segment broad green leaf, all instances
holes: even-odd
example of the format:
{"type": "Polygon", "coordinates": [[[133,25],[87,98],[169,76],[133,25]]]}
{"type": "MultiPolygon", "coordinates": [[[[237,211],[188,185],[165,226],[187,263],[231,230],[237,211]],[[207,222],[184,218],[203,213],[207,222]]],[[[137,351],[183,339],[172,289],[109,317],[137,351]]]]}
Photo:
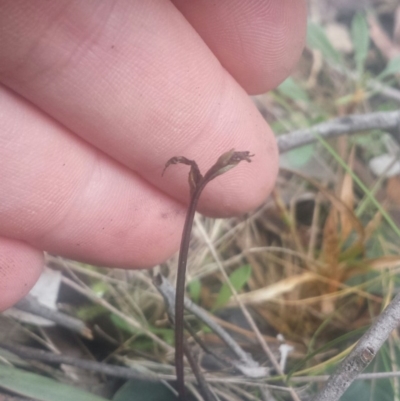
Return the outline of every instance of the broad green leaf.
{"type": "Polygon", "coordinates": [[[0,387],[14,393],[41,401],[107,401],[106,399],[89,393],[77,388],[61,383],[49,378],[42,376],[9,366],[0,365],[0,387]]]}
{"type": "Polygon", "coordinates": [[[393,390],[390,383],[390,379],[383,380],[378,380],[374,383],[371,382],[371,380],[357,380],[351,384],[349,388],[340,399],[340,401],[368,400],[390,401],[394,400],[393,390]]]}
{"type": "Polygon", "coordinates": [[[385,69],[378,75],[377,79],[382,79],[387,77],[388,76],[398,73],[400,73],[400,56],[397,56],[389,61],[385,69]]]}
{"type": "Polygon", "coordinates": [[[321,26],[314,23],[310,22],[307,29],[307,43],[310,48],[319,50],[327,61],[336,64],[341,64],[342,60],[339,53],[333,46],[329,40],[325,32],[321,26]]]}
{"type": "Polygon", "coordinates": [[[201,283],[199,279],[194,279],[188,284],[188,288],[190,296],[193,302],[198,303],[200,298],[201,288],[201,283]]]}
{"type": "Polygon", "coordinates": [[[177,401],[178,398],[174,394],[168,387],[161,383],[147,382],[138,380],[134,379],[136,380],[131,380],[123,385],[117,392],[113,398],[113,401],[177,401]]]}
{"type": "MultiPolygon", "coordinates": [[[[238,291],[245,285],[250,277],[251,273],[251,265],[244,265],[234,271],[230,274],[229,279],[233,287],[238,291]]],[[[226,283],[224,283],[221,288],[216,301],[213,308],[214,310],[223,306],[228,302],[232,294],[230,289],[226,283]]]]}
{"type": "Polygon", "coordinates": [[[296,101],[300,101],[309,102],[309,97],[306,91],[294,81],[292,77],[288,77],[285,81],[281,83],[277,89],[284,95],[289,98],[296,101]]]}
{"type": "MultiPolygon", "coordinates": [[[[358,380],[353,383],[340,399],[340,401],[369,400],[389,401],[398,400],[392,380],[396,380],[397,379],[382,378],[378,380],[358,380]]],[[[388,346],[384,344],[373,362],[369,365],[365,371],[365,373],[382,372],[391,372],[397,364],[399,360],[396,346],[393,351],[389,351],[388,346]]]]}
{"type": "Polygon", "coordinates": [[[354,17],[352,21],[351,30],[352,39],[354,50],[354,55],[358,74],[361,76],[364,71],[364,67],[365,61],[367,57],[369,46],[369,31],[367,22],[365,17],[362,13],[357,13],[354,17]]]}

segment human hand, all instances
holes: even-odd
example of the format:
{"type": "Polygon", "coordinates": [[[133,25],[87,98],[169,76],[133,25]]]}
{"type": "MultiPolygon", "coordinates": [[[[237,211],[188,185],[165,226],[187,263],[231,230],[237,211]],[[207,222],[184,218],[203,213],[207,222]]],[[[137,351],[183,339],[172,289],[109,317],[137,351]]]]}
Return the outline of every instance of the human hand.
{"type": "Polygon", "coordinates": [[[173,168],[162,178],[161,173],[165,163],[172,156],[180,155],[196,160],[201,170],[206,170],[223,153],[231,148],[256,153],[252,163],[238,168],[211,183],[201,197],[200,212],[215,216],[228,216],[251,210],[264,200],[272,188],[278,168],[276,145],[271,131],[247,95],[264,92],[276,86],[289,75],[302,50],[305,36],[306,8],[304,0],[166,1],[71,1],[41,2],[26,0],[2,0],[0,17],[0,182],[0,310],[6,309],[25,295],[40,275],[43,264],[42,250],[78,260],[116,267],[147,267],[160,263],[177,250],[185,213],[185,202],[188,198],[187,169],[173,168]]]}

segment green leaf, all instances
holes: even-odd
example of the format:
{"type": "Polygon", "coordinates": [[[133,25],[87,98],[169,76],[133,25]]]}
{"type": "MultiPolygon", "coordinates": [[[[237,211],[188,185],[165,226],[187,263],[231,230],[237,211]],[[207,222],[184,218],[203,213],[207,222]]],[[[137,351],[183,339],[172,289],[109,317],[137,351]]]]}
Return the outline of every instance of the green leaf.
{"type": "Polygon", "coordinates": [[[107,293],[108,289],[108,285],[106,282],[102,281],[96,281],[91,287],[94,292],[95,292],[97,296],[102,297],[107,293]]]}
{"type": "Polygon", "coordinates": [[[201,288],[201,283],[199,279],[194,279],[188,284],[188,288],[190,296],[193,302],[198,303],[200,298],[201,288]]]}
{"type": "Polygon", "coordinates": [[[0,387],[17,394],[42,401],[107,401],[106,399],[86,392],[80,389],[61,383],[49,378],[42,376],[9,366],[0,365],[0,387]]]}
{"type": "Polygon", "coordinates": [[[387,77],[388,76],[399,73],[400,71],[400,56],[396,56],[398,57],[395,57],[389,61],[386,67],[377,77],[377,79],[382,79],[387,77]]]}
{"type": "Polygon", "coordinates": [[[80,306],[77,312],[77,317],[80,319],[85,320],[83,321],[93,320],[99,316],[108,313],[108,312],[103,306],[95,304],[90,304],[88,305],[80,306]]]}
{"type": "Polygon", "coordinates": [[[295,101],[300,101],[309,102],[309,97],[306,91],[302,88],[294,81],[292,77],[288,77],[285,81],[281,83],[277,89],[284,95],[289,98],[295,101]]]}
{"type": "Polygon", "coordinates": [[[390,379],[384,380],[378,380],[374,383],[371,382],[371,380],[357,380],[351,384],[349,388],[340,399],[340,401],[368,400],[391,401],[395,400],[392,387],[391,389],[390,379]]]}
{"type": "Polygon", "coordinates": [[[354,102],[354,93],[350,93],[352,94],[345,95],[335,100],[334,104],[338,106],[342,106],[347,105],[353,102],[354,102]]]}
{"type": "MultiPolygon", "coordinates": [[[[234,271],[230,274],[229,279],[233,287],[238,291],[245,285],[250,277],[251,273],[251,265],[244,265],[234,271]]],[[[224,283],[221,288],[216,301],[213,308],[214,310],[223,306],[228,302],[232,294],[228,284],[224,283]]]]}
{"type": "Polygon", "coordinates": [[[177,401],[177,398],[171,390],[162,383],[146,382],[134,379],[124,384],[117,392],[113,398],[113,401],[177,401]]]}
{"type": "Polygon", "coordinates": [[[360,76],[363,74],[365,61],[367,57],[369,46],[369,31],[367,22],[365,17],[362,13],[357,13],[352,20],[351,31],[352,40],[355,54],[354,54],[356,65],[357,71],[360,76]]]}
{"type": "Polygon", "coordinates": [[[310,48],[319,50],[327,61],[336,64],[342,64],[342,60],[339,53],[333,46],[329,40],[325,32],[321,26],[314,23],[310,22],[307,29],[307,43],[310,48]]]}

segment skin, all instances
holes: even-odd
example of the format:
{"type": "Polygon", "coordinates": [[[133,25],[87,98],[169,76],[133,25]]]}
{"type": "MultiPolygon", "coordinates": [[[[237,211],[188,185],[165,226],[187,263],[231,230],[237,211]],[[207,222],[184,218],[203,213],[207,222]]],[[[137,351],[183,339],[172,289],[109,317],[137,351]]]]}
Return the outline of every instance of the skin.
{"type": "Polygon", "coordinates": [[[178,249],[189,194],[186,168],[173,168],[161,177],[165,162],[174,155],[196,160],[202,171],[206,171],[221,154],[232,148],[255,153],[252,163],[241,165],[210,183],[202,195],[198,209],[206,215],[222,217],[236,215],[253,209],[265,200],[273,186],[278,168],[278,156],[273,134],[248,96],[272,89],[290,74],[304,47],[306,23],[306,6],[303,0],[242,0],[150,1],[114,0],[60,1],[0,0],[0,197],[0,311],[8,308],[26,294],[40,275],[43,264],[43,250],[74,259],[109,266],[131,268],[150,267],[163,261],[178,249]]]}

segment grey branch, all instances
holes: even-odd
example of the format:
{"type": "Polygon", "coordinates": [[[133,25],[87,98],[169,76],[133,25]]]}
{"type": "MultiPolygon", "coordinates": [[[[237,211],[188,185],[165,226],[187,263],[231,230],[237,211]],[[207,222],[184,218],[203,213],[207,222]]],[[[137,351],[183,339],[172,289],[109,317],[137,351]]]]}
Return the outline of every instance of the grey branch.
{"type": "MultiPolygon", "coordinates": [[[[185,297],[184,302],[185,309],[192,313],[219,336],[239,359],[239,363],[234,363],[234,366],[246,376],[254,378],[266,377],[268,373],[268,369],[260,366],[256,361],[254,361],[250,354],[246,353],[226,331],[211,318],[207,312],[185,297]]],[[[165,300],[168,310],[168,314],[174,317],[175,305],[175,289],[167,279],[161,275],[157,275],[154,280],[154,284],[165,300]]]]}
{"type": "Polygon", "coordinates": [[[398,294],[389,305],[377,318],[365,334],[363,335],[349,355],[344,359],[334,374],[332,374],[325,386],[316,396],[313,401],[337,401],[350,385],[372,360],[375,356],[392,331],[400,324],[400,294],[398,294]]]}
{"type": "Polygon", "coordinates": [[[346,134],[354,134],[364,131],[377,129],[387,131],[394,131],[398,133],[400,129],[400,111],[391,111],[389,112],[378,112],[359,115],[351,115],[339,118],[333,119],[327,122],[319,124],[309,128],[295,131],[279,136],[277,140],[279,152],[283,153],[301,146],[309,144],[316,141],[318,136],[325,138],[331,138],[346,134]]]}
{"type": "Polygon", "coordinates": [[[159,381],[172,378],[167,375],[161,375],[150,373],[144,373],[141,371],[131,368],[103,363],[77,358],[71,356],[55,354],[50,352],[36,349],[31,347],[27,347],[20,344],[15,344],[4,342],[0,342],[0,347],[9,351],[27,360],[37,360],[55,364],[65,364],[77,367],[83,369],[104,374],[108,376],[129,379],[138,379],[148,381],[159,381]]]}
{"type": "MultiPolygon", "coordinates": [[[[390,371],[388,372],[383,372],[363,373],[357,376],[355,380],[379,380],[391,378],[400,378],[400,371],[390,371]]],[[[302,384],[306,383],[327,382],[331,376],[328,375],[320,375],[316,376],[294,376],[289,379],[293,383],[298,383],[302,384]]]]}
{"type": "MultiPolygon", "coordinates": [[[[64,355],[54,354],[50,352],[36,349],[31,347],[27,347],[16,343],[0,342],[0,347],[9,351],[27,360],[34,360],[47,362],[51,364],[64,364],[77,367],[86,370],[106,375],[107,376],[125,379],[136,379],[153,382],[166,381],[171,381],[176,380],[175,374],[164,374],[152,372],[147,369],[146,370],[140,365],[136,368],[130,367],[118,366],[96,361],[82,359],[64,355]]],[[[288,392],[287,388],[263,382],[255,381],[247,379],[246,380],[236,377],[219,377],[215,375],[211,375],[206,379],[212,383],[232,383],[246,385],[254,387],[261,387],[273,390],[288,392]]],[[[191,382],[195,382],[196,378],[189,374],[186,379],[191,382]]],[[[23,399],[23,401],[32,401],[28,400],[23,399]]]]}
{"type": "Polygon", "coordinates": [[[37,401],[31,398],[22,398],[15,396],[8,395],[6,394],[0,393],[0,401],[37,401]]]}
{"type": "Polygon", "coordinates": [[[23,299],[18,302],[15,306],[16,308],[25,312],[28,312],[41,317],[52,321],[60,325],[89,339],[94,339],[91,330],[86,326],[84,322],[78,319],[69,316],[61,312],[56,311],[49,308],[40,304],[34,297],[28,295],[23,299]]]}

